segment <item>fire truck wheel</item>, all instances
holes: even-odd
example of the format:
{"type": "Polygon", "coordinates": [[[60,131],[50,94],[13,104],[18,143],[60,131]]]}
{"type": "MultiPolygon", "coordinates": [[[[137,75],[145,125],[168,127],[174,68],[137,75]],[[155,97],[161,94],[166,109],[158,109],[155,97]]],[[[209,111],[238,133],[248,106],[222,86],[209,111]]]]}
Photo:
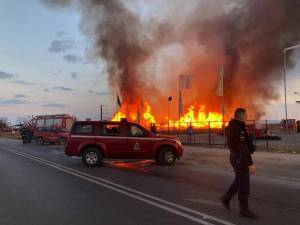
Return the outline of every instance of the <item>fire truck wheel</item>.
{"type": "Polygon", "coordinates": [[[63,137],[60,137],[58,140],[58,144],[61,145],[66,145],[67,143],[67,139],[63,137]]]}
{"type": "Polygon", "coordinates": [[[102,162],[103,156],[101,152],[96,148],[93,147],[85,149],[82,155],[82,160],[85,165],[89,167],[91,167],[100,166],[102,162]]]}
{"type": "Polygon", "coordinates": [[[176,160],[176,154],[173,149],[172,147],[163,147],[160,151],[158,155],[158,160],[159,164],[170,166],[170,165],[174,164],[174,163],[176,160]]]}
{"type": "Polygon", "coordinates": [[[36,144],[40,145],[44,145],[44,141],[42,137],[37,137],[36,140],[36,144]]]}

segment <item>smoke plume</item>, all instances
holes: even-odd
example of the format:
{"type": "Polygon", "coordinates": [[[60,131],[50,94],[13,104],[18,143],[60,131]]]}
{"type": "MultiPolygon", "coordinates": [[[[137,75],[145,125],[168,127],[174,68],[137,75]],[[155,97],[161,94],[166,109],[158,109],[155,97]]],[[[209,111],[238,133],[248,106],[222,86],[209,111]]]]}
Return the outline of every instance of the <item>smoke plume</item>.
{"type": "MultiPolygon", "coordinates": [[[[178,75],[183,74],[191,74],[196,76],[192,93],[184,93],[185,104],[196,102],[207,105],[210,110],[219,110],[220,99],[216,96],[217,77],[222,63],[225,68],[224,92],[227,112],[231,111],[234,107],[241,106],[251,109],[258,116],[262,115],[264,111],[263,105],[277,98],[279,94],[275,88],[282,75],[282,61],[283,49],[292,45],[297,44],[300,38],[300,2],[296,0],[188,0],[153,1],[150,5],[150,1],[122,0],[44,0],[49,6],[64,6],[74,4],[82,14],[81,25],[83,33],[90,37],[95,56],[105,60],[107,68],[108,79],[112,89],[119,91],[124,101],[129,104],[138,102],[142,99],[150,101],[156,110],[161,110],[161,104],[166,104],[166,97],[170,95],[177,96],[178,92],[178,75]]],[[[287,55],[288,65],[292,67],[291,56],[287,55]]]]}

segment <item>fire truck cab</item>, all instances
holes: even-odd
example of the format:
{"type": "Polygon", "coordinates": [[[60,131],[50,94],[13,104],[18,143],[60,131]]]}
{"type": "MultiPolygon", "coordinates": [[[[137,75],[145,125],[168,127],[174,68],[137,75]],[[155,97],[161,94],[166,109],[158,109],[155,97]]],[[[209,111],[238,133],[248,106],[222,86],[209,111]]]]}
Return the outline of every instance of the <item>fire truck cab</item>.
{"type": "Polygon", "coordinates": [[[53,144],[57,143],[63,145],[67,143],[68,137],[69,132],[72,125],[73,125],[74,119],[72,116],[65,114],[60,114],[56,115],[50,115],[36,116],[33,123],[34,125],[34,138],[37,144],[43,145],[46,142],[52,144],[53,144]]]}

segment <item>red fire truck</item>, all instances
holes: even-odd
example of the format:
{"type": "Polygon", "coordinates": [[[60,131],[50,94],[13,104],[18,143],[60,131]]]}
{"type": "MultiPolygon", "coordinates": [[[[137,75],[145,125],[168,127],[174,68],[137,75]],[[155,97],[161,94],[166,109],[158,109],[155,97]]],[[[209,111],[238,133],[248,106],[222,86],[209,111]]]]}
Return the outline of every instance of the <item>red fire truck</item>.
{"type": "Polygon", "coordinates": [[[42,145],[46,142],[52,144],[58,143],[63,145],[67,143],[67,140],[70,129],[73,124],[75,118],[71,116],[66,114],[58,114],[56,115],[46,115],[38,116],[34,117],[33,121],[34,135],[34,139],[37,141],[35,142],[42,145]]]}

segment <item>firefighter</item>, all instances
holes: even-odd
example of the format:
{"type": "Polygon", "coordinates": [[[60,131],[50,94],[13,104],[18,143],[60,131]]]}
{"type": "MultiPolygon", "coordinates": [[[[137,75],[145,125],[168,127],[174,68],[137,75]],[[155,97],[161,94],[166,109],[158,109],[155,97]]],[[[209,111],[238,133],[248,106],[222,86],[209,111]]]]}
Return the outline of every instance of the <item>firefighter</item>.
{"type": "Polygon", "coordinates": [[[246,126],[247,114],[246,110],[242,108],[235,109],[234,119],[231,120],[226,130],[227,143],[230,150],[230,162],[234,170],[235,176],[234,181],[220,200],[225,207],[230,211],[230,201],[234,195],[238,193],[238,197],[240,209],[240,216],[247,217],[251,218],[256,217],[254,213],[250,210],[248,204],[248,200],[250,192],[250,174],[256,174],[256,167],[253,163],[251,155],[255,152],[255,148],[247,131],[246,126]]]}
{"type": "Polygon", "coordinates": [[[156,134],[157,130],[156,128],[156,124],[155,123],[151,123],[150,126],[150,131],[155,134],[156,134]]]}
{"type": "Polygon", "coordinates": [[[22,124],[20,130],[20,132],[22,139],[23,144],[30,143],[32,141],[33,135],[32,129],[30,125],[22,124]]]}
{"type": "Polygon", "coordinates": [[[129,123],[127,119],[126,118],[122,118],[120,122],[119,128],[121,133],[126,136],[131,135],[131,132],[129,123]]]}

